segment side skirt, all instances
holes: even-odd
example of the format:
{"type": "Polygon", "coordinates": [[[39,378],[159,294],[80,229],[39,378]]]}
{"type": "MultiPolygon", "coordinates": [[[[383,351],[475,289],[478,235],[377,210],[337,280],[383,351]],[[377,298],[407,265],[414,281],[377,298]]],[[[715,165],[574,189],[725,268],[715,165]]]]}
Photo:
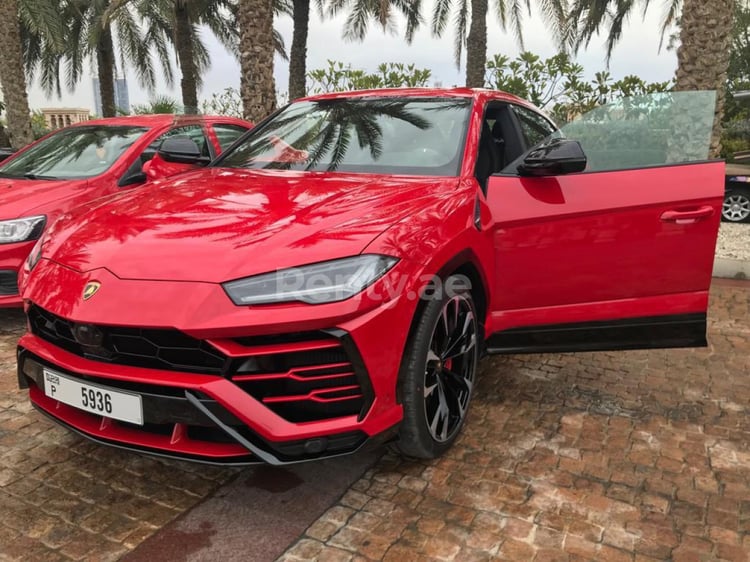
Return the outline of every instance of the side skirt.
{"type": "Polygon", "coordinates": [[[707,319],[705,312],[688,314],[622,319],[607,321],[531,326],[500,331],[491,335],[487,341],[487,353],[492,354],[506,354],[628,350],[639,349],[698,347],[707,347],[706,331],[707,319]]]}

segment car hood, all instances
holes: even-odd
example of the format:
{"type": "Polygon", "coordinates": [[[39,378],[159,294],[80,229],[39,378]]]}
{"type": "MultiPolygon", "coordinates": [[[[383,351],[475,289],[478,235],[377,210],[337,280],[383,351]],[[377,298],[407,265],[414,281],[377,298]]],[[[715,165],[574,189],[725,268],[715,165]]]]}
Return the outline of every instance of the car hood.
{"type": "Polygon", "coordinates": [[[65,216],[55,223],[44,256],[81,272],[104,267],[119,278],[161,280],[220,282],[283,268],[359,254],[369,242],[394,223],[425,206],[436,193],[457,185],[456,178],[429,178],[220,169],[216,168],[184,174],[104,201],[91,211],[65,216]]]}
{"type": "Polygon", "coordinates": [[[75,190],[86,190],[88,181],[82,179],[62,180],[37,180],[4,178],[0,176],[0,220],[19,218],[34,213],[43,213],[46,206],[50,203],[69,196],[74,195],[75,190]]]}

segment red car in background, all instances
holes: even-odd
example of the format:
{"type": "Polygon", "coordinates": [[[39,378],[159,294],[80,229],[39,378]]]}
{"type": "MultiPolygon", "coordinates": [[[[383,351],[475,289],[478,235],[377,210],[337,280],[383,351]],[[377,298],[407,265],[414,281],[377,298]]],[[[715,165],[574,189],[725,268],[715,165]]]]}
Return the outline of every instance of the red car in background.
{"type": "MultiPolygon", "coordinates": [[[[29,328],[18,344],[18,377],[35,407],[58,422],[99,442],[148,453],[216,463],[287,463],[349,453],[371,440],[395,439],[403,454],[430,459],[444,452],[457,437],[466,418],[481,354],[606,350],[706,345],[706,311],[723,195],[724,162],[707,160],[715,105],[714,92],[680,92],[620,100],[558,130],[542,112],[512,95],[484,90],[408,89],[329,94],[295,101],[257,127],[209,166],[64,215],[35,245],[21,276],[29,328]]],[[[162,151],[190,162],[198,148],[183,140],[163,143],[162,151]]]]}
{"type": "Polygon", "coordinates": [[[191,169],[214,158],[251,127],[250,123],[232,117],[147,115],[94,120],[70,126],[50,134],[9,157],[0,164],[0,307],[21,306],[17,283],[18,271],[39,236],[60,214],[97,198],[144,184],[149,178],[164,177],[191,169]],[[164,162],[159,158],[144,169],[144,164],[153,158],[164,138],[186,136],[198,144],[201,158],[190,163],[164,162]]]}

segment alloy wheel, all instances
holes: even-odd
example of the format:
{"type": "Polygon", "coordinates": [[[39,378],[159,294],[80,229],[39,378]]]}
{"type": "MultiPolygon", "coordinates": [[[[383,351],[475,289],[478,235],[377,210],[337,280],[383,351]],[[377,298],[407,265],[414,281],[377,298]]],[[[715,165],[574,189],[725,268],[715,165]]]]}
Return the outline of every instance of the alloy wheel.
{"type": "Polygon", "coordinates": [[[732,222],[740,222],[746,220],[750,217],[750,198],[748,195],[741,193],[732,193],[727,195],[724,200],[722,213],[725,219],[732,222]]]}
{"type": "Polygon", "coordinates": [[[451,440],[463,423],[471,396],[478,359],[477,348],[477,322],[470,301],[464,296],[453,297],[445,303],[434,327],[426,360],[424,379],[424,411],[429,432],[434,440],[441,443],[451,440]]]}

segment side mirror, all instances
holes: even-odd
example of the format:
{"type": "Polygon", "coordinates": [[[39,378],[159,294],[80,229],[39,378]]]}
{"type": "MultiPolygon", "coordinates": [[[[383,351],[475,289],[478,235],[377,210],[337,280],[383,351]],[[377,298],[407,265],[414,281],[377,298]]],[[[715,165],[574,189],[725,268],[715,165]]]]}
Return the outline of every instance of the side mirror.
{"type": "Polygon", "coordinates": [[[201,155],[200,147],[189,137],[182,135],[177,135],[164,140],[159,148],[158,153],[162,159],[168,162],[199,165],[203,165],[210,162],[210,158],[201,155]]]}
{"type": "Polygon", "coordinates": [[[531,151],[518,167],[518,173],[522,176],[540,177],[561,175],[581,172],[585,170],[587,163],[587,158],[579,142],[574,140],[564,139],[555,139],[531,151]]]}
{"type": "Polygon", "coordinates": [[[118,187],[125,187],[145,183],[148,179],[142,168],[140,158],[135,160],[118,182],[118,187]]]}

